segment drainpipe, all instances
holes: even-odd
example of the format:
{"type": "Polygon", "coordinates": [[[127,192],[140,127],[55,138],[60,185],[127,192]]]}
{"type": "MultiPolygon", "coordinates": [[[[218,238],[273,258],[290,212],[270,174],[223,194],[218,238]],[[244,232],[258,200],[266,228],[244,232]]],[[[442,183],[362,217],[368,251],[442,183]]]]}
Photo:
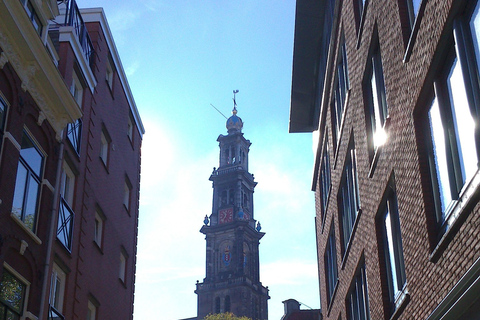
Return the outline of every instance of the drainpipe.
{"type": "Polygon", "coordinates": [[[62,168],[63,161],[64,147],[64,138],[60,143],[59,156],[57,165],[53,204],[50,217],[48,239],[46,245],[47,245],[46,262],[44,270],[44,274],[42,286],[41,299],[40,307],[39,316],[38,320],[44,320],[45,306],[48,301],[47,297],[49,296],[47,293],[48,284],[50,277],[49,278],[51,267],[51,260],[53,246],[53,242],[55,239],[56,230],[55,225],[56,219],[58,215],[59,202],[60,188],[62,168]]]}

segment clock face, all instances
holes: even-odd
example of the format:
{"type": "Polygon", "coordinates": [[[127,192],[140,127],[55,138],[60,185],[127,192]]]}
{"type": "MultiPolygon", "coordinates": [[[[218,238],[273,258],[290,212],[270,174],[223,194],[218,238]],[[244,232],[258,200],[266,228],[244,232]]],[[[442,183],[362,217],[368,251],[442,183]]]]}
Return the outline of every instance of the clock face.
{"type": "Polygon", "coordinates": [[[233,221],[233,209],[231,206],[230,208],[220,209],[219,212],[219,223],[221,224],[231,222],[233,221]]]}

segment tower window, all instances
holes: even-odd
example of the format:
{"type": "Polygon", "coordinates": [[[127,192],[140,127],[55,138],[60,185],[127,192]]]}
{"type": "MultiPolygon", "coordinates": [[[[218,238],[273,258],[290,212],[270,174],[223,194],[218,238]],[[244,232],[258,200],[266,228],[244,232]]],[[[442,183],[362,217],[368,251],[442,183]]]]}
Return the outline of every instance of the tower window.
{"type": "Polygon", "coordinates": [[[229,192],[229,204],[234,204],[234,189],[230,189],[229,192]]]}
{"type": "Polygon", "coordinates": [[[215,313],[220,313],[220,297],[216,297],[215,300],[215,313]]]}
{"type": "Polygon", "coordinates": [[[230,297],[228,294],[225,298],[225,310],[223,311],[227,312],[230,312],[231,306],[230,297]]]}

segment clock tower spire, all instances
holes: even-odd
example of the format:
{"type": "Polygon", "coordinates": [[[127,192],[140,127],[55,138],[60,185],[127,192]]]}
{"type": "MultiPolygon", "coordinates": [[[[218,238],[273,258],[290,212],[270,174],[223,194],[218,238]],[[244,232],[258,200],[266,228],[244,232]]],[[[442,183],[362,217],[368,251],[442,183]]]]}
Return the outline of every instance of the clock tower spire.
{"type": "Polygon", "coordinates": [[[267,288],[261,284],[259,274],[259,240],[265,235],[260,230],[260,223],[254,219],[253,196],[255,185],[254,176],[248,172],[248,155],[251,142],[245,138],[242,132],[243,124],[242,119],[237,116],[237,106],[235,96],[238,90],[234,90],[234,105],[231,117],[226,121],[227,135],[220,135],[217,140],[220,148],[219,167],[214,169],[210,177],[213,184],[213,202],[211,215],[205,217],[204,224],[200,231],[206,236],[206,276],[202,283],[197,283],[196,292],[198,299],[198,314],[197,319],[203,319],[206,315],[216,313],[231,312],[238,316],[246,316],[254,320],[264,320],[268,319],[267,301],[269,297],[267,288]]]}

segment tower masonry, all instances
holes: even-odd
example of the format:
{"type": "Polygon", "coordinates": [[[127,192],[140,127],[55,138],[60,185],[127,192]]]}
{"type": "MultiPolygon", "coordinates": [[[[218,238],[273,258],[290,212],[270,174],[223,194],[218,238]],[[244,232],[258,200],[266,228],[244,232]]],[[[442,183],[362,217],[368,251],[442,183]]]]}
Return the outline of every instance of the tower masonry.
{"type": "Polygon", "coordinates": [[[253,175],[248,172],[248,155],[251,142],[245,138],[242,132],[243,123],[241,118],[237,116],[236,104],[234,98],[234,106],[231,117],[227,119],[226,126],[228,134],[219,136],[217,140],[220,148],[219,167],[214,169],[209,179],[213,184],[213,195],[212,212],[210,216],[205,216],[204,225],[200,230],[206,237],[206,276],[202,283],[197,283],[195,292],[198,299],[198,319],[202,319],[209,314],[231,312],[238,316],[246,316],[250,318],[259,320],[268,319],[267,299],[269,299],[268,288],[263,286],[260,281],[259,268],[259,241],[266,234],[260,231],[260,223],[254,219],[253,195],[256,184],[253,175]]]}

